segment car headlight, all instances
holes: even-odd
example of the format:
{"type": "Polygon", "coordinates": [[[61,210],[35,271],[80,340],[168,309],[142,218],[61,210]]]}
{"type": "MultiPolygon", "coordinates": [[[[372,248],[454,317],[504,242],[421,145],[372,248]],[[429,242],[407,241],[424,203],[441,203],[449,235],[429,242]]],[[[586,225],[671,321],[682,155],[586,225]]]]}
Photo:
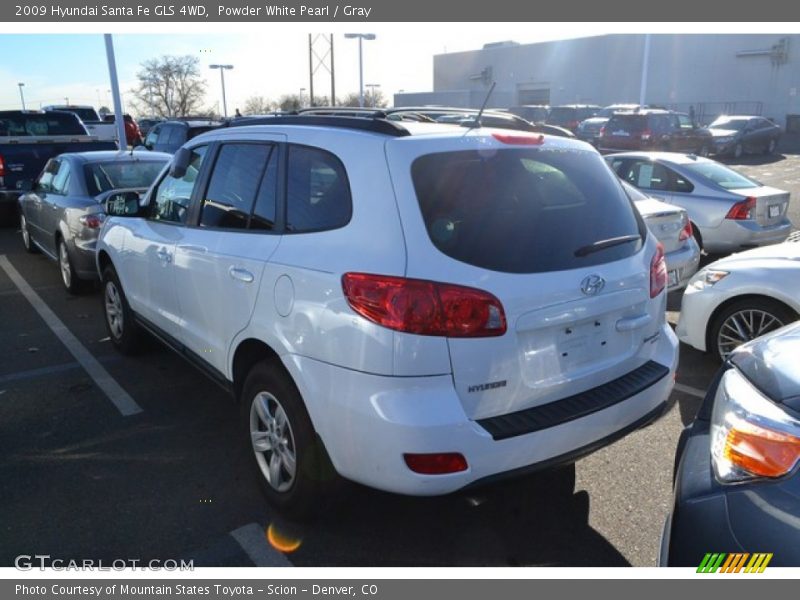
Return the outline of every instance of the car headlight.
{"type": "Polygon", "coordinates": [[[723,375],[716,393],[711,423],[711,460],[717,479],[723,483],[735,483],[760,478],[778,478],[792,471],[800,458],[800,423],[756,389],[737,369],[731,368],[723,375]]]}
{"type": "Polygon", "coordinates": [[[707,286],[712,286],[719,282],[730,274],[728,271],[711,269],[703,269],[695,274],[691,279],[688,285],[696,288],[701,289],[707,286]]]}

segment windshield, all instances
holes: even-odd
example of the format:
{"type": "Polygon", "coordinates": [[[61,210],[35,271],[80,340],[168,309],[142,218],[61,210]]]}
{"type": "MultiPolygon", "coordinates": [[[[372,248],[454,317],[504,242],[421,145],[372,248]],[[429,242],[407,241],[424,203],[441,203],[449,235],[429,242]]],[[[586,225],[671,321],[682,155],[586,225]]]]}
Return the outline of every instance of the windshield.
{"type": "Polygon", "coordinates": [[[152,160],[138,161],[119,161],[104,163],[95,163],[86,165],[85,169],[87,189],[90,195],[94,196],[113,189],[124,188],[146,188],[150,186],[165,165],[167,161],[156,161],[152,160]]]}
{"type": "Polygon", "coordinates": [[[606,125],[606,131],[613,135],[616,131],[635,132],[643,131],[647,126],[647,116],[632,114],[624,115],[616,114],[610,118],[606,125]]]}
{"type": "Polygon", "coordinates": [[[547,119],[548,123],[559,125],[564,125],[576,119],[577,112],[576,109],[567,107],[558,107],[551,109],[547,119]]]}
{"type": "Polygon", "coordinates": [[[710,125],[710,128],[725,129],[740,131],[745,127],[748,121],[747,119],[737,119],[719,118],[710,125]]]}
{"type": "Polygon", "coordinates": [[[641,248],[645,230],[637,213],[614,176],[597,153],[581,150],[509,149],[491,152],[461,151],[431,154],[418,157],[412,165],[411,174],[425,225],[431,241],[440,251],[456,260],[490,270],[511,273],[536,273],[588,267],[630,257],[641,248]],[[604,247],[599,251],[577,255],[576,251],[601,241],[634,235],[634,242],[604,247]]]}
{"type": "Polygon", "coordinates": [[[32,113],[17,113],[12,115],[6,114],[0,117],[0,136],[41,136],[64,135],[87,135],[86,130],[75,115],[68,113],[46,113],[42,114],[32,113]]]}
{"type": "Polygon", "coordinates": [[[760,184],[721,164],[712,162],[701,162],[699,163],[689,164],[683,165],[688,171],[701,176],[711,181],[724,189],[732,190],[749,188],[760,187],[760,184]]]}

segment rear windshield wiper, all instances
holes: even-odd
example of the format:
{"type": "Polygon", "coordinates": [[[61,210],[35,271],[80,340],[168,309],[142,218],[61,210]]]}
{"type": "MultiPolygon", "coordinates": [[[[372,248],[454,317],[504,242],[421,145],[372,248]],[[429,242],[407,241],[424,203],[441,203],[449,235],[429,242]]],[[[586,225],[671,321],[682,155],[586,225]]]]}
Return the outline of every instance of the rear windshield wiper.
{"type": "Polygon", "coordinates": [[[634,241],[641,240],[641,236],[637,234],[631,234],[607,239],[594,242],[578,249],[573,253],[577,257],[583,257],[595,252],[626,243],[634,241]]]}

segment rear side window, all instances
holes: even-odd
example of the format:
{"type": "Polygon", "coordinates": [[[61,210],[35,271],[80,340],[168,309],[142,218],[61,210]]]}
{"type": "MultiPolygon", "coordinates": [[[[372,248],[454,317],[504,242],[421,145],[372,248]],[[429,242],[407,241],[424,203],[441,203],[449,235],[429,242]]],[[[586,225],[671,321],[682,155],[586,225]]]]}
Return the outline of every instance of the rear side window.
{"type": "Polygon", "coordinates": [[[86,130],[76,115],[68,113],[47,112],[43,114],[29,113],[6,114],[0,118],[0,136],[41,136],[64,135],[87,135],[86,130]]]}
{"type": "Polygon", "coordinates": [[[290,145],[288,153],[287,199],[286,230],[293,233],[334,229],[346,225],[351,218],[352,206],[349,184],[346,173],[342,164],[334,155],[321,149],[297,145],[290,145]]]}
{"type": "Polygon", "coordinates": [[[272,152],[272,146],[265,144],[239,144],[232,143],[221,146],[203,203],[200,221],[200,227],[247,229],[250,215],[272,152]]]}
{"type": "Polygon", "coordinates": [[[69,161],[63,160],[60,165],[58,172],[53,179],[51,192],[62,195],[66,195],[68,191],[71,167],[69,161]]]}
{"type": "Polygon", "coordinates": [[[411,173],[424,222],[431,241],[441,252],[461,262],[496,271],[514,273],[536,273],[581,268],[629,257],[640,250],[645,231],[644,225],[616,179],[598,154],[579,150],[511,149],[491,153],[464,151],[425,155],[413,161],[411,173]],[[575,251],[596,242],[635,234],[641,239],[578,256],[575,251]]]}
{"type": "Polygon", "coordinates": [[[606,131],[610,132],[613,135],[619,131],[630,133],[635,132],[640,132],[647,128],[647,117],[643,115],[620,115],[618,114],[611,117],[606,126],[606,131]]]}

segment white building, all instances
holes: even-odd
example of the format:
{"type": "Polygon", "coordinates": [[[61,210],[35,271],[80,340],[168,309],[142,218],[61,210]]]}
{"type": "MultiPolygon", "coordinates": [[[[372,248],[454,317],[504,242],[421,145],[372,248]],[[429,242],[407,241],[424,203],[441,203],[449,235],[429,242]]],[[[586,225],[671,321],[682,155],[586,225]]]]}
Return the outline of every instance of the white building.
{"type": "Polygon", "coordinates": [[[643,75],[647,77],[643,101],[687,112],[692,105],[699,120],[707,121],[719,114],[760,114],[786,125],[786,114],[800,114],[800,34],[703,34],[651,35],[646,70],[644,60],[648,36],[623,34],[520,45],[513,42],[488,44],[481,50],[434,55],[434,92],[395,94],[395,106],[430,104],[477,107],[483,103],[492,80],[497,84],[488,105],[497,108],[526,104],[558,104],[588,103],[602,105],[639,102],[643,75]]]}

